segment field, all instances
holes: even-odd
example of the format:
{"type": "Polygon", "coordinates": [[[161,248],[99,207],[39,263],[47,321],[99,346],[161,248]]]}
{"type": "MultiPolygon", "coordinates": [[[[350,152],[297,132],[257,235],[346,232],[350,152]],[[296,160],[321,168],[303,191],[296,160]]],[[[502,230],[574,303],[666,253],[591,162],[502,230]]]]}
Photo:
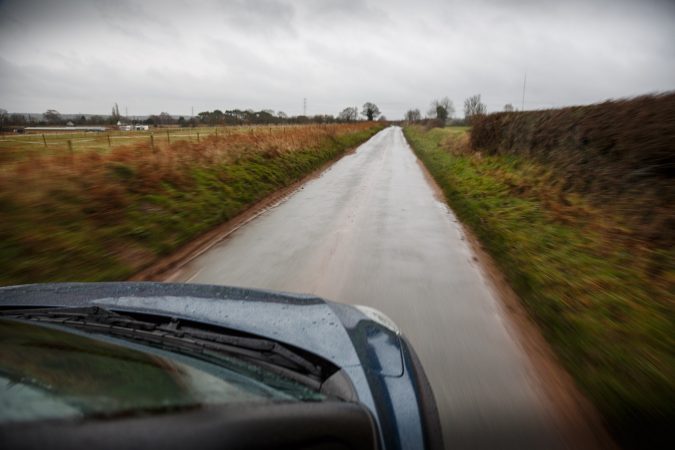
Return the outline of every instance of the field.
{"type": "Polygon", "coordinates": [[[464,223],[474,231],[488,252],[492,255],[562,361],[582,389],[595,404],[620,442],[629,447],[651,442],[665,433],[675,413],[674,338],[675,334],[673,293],[675,289],[674,249],[660,246],[661,240],[638,240],[643,234],[631,229],[632,220],[626,220],[610,206],[597,205],[578,192],[565,190],[558,169],[535,159],[516,154],[487,155],[471,148],[468,133],[463,129],[448,128],[427,130],[413,126],[404,128],[408,141],[442,188],[449,203],[464,223]]]}
{"type": "MultiPolygon", "coordinates": [[[[147,135],[137,143],[107,148],[97,141],[85,143],[71,151],[53,146],[45,151],[31,150],[28,155],[23,154],[21,147],[9,149],[0,167],[0,280],[0,285],[55,281],[93,281],[124,279],[202,233],[234,216],[265,196],[299,179],[367,139],[381,129],[382,124],[356,123],[352,124],[227,129],[227,133],[213,132],[198,140],[154,140],[154,147],[147,135]]],[[[50,136],[57,142],[62,136],[50,136]]]]}
{"type": "Polygon", "coordinates": [[[245,132],[256,132],[280,133],[290,132],[299,125],[241,126],[217,127],[177,128],[157,128],[146,131],[123,131],[111,130],[103,132],[33,132],[26,134],[10,134],[0,135],[0,164],[34,156],[55,155],[62,155],[71,152],[91,151],[106,152],[115,148],[131,145],[164,145],[181,141],[192,143],[197,143],[210,136],[223,136],[245,132]]]}

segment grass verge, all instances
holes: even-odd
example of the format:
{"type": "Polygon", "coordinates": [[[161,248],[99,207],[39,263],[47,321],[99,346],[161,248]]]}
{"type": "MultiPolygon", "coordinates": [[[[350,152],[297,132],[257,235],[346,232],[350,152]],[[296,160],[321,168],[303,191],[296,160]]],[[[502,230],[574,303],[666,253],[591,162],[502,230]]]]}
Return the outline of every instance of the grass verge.
{"type": "Polygon", "coordinates": [[[181,141],[152,148],[147,144],[115,148],[103,154],[94,150],[64,155],[36,156],[0,166],[0,274],[0,285],[57,281],[100,281],[124,279],[202,233],[231,218],[267,195],[292,183],[369,138],[383,127],[377,124],[343,125],[294,127],[290,129],[250,130],[224,136],[210,136],[199,143],[181,141]]]}
{"type": "Polygon", "coordinates": [[[550,168],[521,156],[509,155],[486,156],[468,150],[468,136],[465,130],[449,128],[427,130],[413,126],[404,128],[406,138],[442,189],[450,205],[463,222],[472,229],[495,260],[565,366],[585,393],[594,403],[621,444],[627,447],[646,448],[660,443],[675,417],[674,322],[675,252],[671,249],[654,248],[636,238],[620,216],[609,216],[600,208],[594,207],[580,195],[566,193],[557,187],[555,172],[550,168]]]}

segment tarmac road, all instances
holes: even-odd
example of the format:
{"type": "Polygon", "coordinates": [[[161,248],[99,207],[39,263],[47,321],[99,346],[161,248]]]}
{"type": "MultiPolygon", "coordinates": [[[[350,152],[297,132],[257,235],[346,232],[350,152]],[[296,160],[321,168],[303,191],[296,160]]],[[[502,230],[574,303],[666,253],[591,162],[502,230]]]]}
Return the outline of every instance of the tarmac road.
{"type": "Polygon", "coordinates": [[[388,127],[280,203],[241,228],[181,269],[171,280],[221,284],[316,294],[331,300],[375,307],[393,319],[413,344],[432,384],[440,412],[445,443],[448,448],[563,448],[561,434],[553,424],[553,409],[540,387],[546,381],[538,379],[493,291],[488,285],[454,215],[438,197],[433,184],[426,176],[398,127],[388,127]]]}

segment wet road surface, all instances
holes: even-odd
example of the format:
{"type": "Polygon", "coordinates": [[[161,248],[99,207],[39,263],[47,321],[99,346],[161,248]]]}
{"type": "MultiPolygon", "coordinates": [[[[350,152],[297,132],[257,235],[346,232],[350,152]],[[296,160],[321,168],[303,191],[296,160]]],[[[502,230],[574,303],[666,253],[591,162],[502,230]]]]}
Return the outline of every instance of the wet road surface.
{"type": "Polygon", "coordinates": [[[435,195],[435,191],[406,142],[400,127],[390,127],[379,133],[353,153],[342,158],[319,177],[310,181],[284,201],[261,215],[191,262],[172,277],[172,281],[220,284],[309,293],[345,303],[369,305],[382,311],[395,321],[414,346],[430,379],[439,406],[446,448],[561,448],[559,436],[552,424],[551,408],[541,390],[542,380],[537,380],[493,292],[488,285],[453,214],[435,195]]]}

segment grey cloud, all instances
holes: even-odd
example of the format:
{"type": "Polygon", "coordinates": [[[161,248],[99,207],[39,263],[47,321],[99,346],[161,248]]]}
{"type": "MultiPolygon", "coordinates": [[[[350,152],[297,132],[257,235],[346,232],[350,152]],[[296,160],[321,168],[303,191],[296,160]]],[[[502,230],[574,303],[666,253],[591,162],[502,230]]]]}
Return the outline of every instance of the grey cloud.
{"type": "Polygon", "coordinates": [[[296,13],[293,2],[285,0],[233,0],[224,2],[217,1],[211,4],[211,13],[223,20],[220,25],[240,30],[246,34],[271,36],[281,33],[295,34],[293,23],[296,13]]]}
{"type": "Polygon", "coordinates": [[[458,108],[467,96],[480,92],[493,112],[509,102],[519,106],[524,72],[528,78],[526,105],[531,108],[564,106],[675,88],[675,26],[675,2],[661,1],[597,0],[593,1],[509,0],[445,1],[369,0],[209,0],[195,4],[186,0],[142,1],[75,0],[50,2],[9,0],[0,3],[0,106],[11,111],[40,112],[52,107],[65,112],[106,113],[114,101],[141,115],[165,110],[178,114],[214,108],[269,108],[300,114],[304,97],[308,98],[309,113],[336,113],[346,106],[374,100],[389,118],[401,117],[407,108],[416,107],[425,111],[431,99],[448,95],[458,108]]]}

